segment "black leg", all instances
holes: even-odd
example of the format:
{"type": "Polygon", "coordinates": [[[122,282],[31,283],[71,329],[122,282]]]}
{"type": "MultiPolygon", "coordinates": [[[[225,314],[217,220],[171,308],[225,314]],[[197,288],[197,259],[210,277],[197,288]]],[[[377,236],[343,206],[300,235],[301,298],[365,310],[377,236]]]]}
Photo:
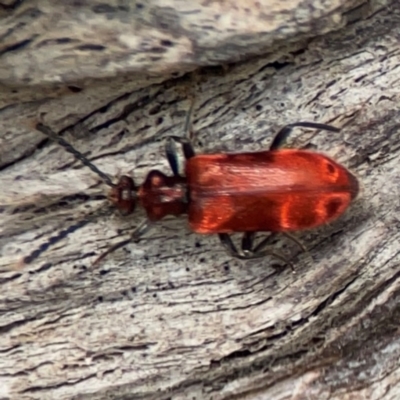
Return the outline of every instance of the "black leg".
{"type": "Polygon", "coordinates": [[[191,142],[188,138],[184,137],[176,136],[170,136],[169,138],[178,143],[182,146],[182,149],[185,159],[189,159],[196,155],[193,146],[191,142]]]}
{"type": "Polygon", "coordinates": [[[241,258],[241,254],[238,251],[231,238],[229,234],[225,233],[222,233],[218,234],[220,241],[226,251],[232,256],[237,258],[241,258]]]}
{"type": "Polygon", "coordinates": [[[184,137],[174,136],[169,136],[166,143],[165,147],[166,157],[168,161],[174,176],[179,176],[179,165],[176,146],[175,147],[175,143],[179,143],[182,147],[182,149],[185,159],[188,159],[196,155],[191,142],[191,131],[193,110],[194,110],[195,99],[193,96],[191,99],[191,104],[188,113],[187,112],[184,128],[184,137]]]}
{"type": "Polygon", "coordinates": [[[168,137],[165,145],[165,149],[166,157],[167,159],[174,176],[179,176],[179,165],[176,147],[175,145],[175,141],[170,137],[168,137]]]}
{"type": "Polygon", "coordinates": [[[262,241],[262,242],[253,249],[254,246],[255,232],[247,232],[243,234],[241,246],[240,250],[237,249],[232,240],[230,235],[226,233],[219,234],[219,238],[223,246],[228,253],[232,256],[236,258],[245,260],[261,258],[270,255],[282,261],[290,266],[294,272],[293,264],[282,255],[280,254],[264,248],[267,244],[267,240],[270,236],[262,241]]]}
{"type": "Polygon", "coordinates": [[[253,248],[256,232],[245,232],[243,235],[241,243],[241,248],[244,254],[247,254],[254,253],[253,248]]]}
{"type": "MultiPolygon", "coordinates": [[[[255,236],[255,232],[251,232],[251,241],[249,249],[251,250],[252,248],[252,252],[257,253],[262,250],[267,246],[270,239],[272,235],[276,235],[276,233],[273,233],[265,238],[260,242],[259,242],[255,248],[253,243],[255,236]]],[[[284,235],[298,245],[299,248],[305,252],[307,252],[306,248],[297,238],[290,234],[286,232],[279,232],[283,235],[284,235]]]]}
{"type": "Polygon", "coordinates": [[[303,243],[294,236],[293,235],[288,233],[289,232],[282,232],[280,233],[284,235],[298,245],[299,248],[305,252],[309,253],[308,252],[307,248],[305,247],[303,243]]]}
{"type": "Polygon", "coordinates": [[[193,113],[195,102],[195,98],[193,95],[191,98],[191,102],[188,113],[187,113],[185,122],[184,131],[184,136],[187,138],[192,139],[192,121],[193,113]]]}
{"type": "Polygon", "coordinates": [[[270,150],[276,150],[281,147],[292,131],[296,127],[302,127],[307,128],[324,130],[334,132],[339,132],[340,129],[329,125],[310,122],[299,122],[290,124],[282,128],[276,135],[270,146],[270,150]]]}
{"type": "Polygon", "coordinates": [[[196,155],[192,145],[189,139],[183,137],[175,136],[168,136],[165,147],[166,157],[170,166],[174,176],[179,176],[179,165],[177,152],[175,144],[176,142],[181,144],[183,152],[185,159],[189,159],[196,155]]]}
{"type": "Polygon", "coordinates": [[[131,242],[133,242],[138,243],[143,235],[152,227],[151,223],[149,220],[145,220],[132,232],[131,236],[127,239],[119,242],[110,247],[98,257],[96,259],[92,264],[92,266],[98,265],[106,256],[131,242]]]}

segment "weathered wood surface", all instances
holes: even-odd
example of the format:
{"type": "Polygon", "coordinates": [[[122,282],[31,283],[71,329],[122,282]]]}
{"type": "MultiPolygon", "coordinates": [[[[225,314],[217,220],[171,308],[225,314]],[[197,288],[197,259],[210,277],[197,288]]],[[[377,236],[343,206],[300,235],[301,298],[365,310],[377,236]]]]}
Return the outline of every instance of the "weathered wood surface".
{"type": "Polygon", "coordinates": [[[84,91],[52,100],[18,104],[2,109],[1,176],[1,317],[0,398],[8,399],[134,399],[286,399],[395,399],[400,397],[400,344],[398,332],[399,309],[400,111],[399,69],[400,5],[395,3],[368,18],[308,43],[306,47],[271,64],[269,55],[225,69],[208,70],[199,75],[195,85],[185,78],[132,91],[99,106],[101,98],[86,95],[84,91]],[[297,235],[307,246],[313,261],[285,239],[276,243],[296,264],[297,274],[272,268],[276,260],[241,262],[226,256],[215,237],[193,235],[187,230],[184,220],[169,220],[155,227],[148,239],[112,254],[99,268],[89,268],[94,256],[129,232],[142,219],[140,215],[125,221],[111,214],[89,223],[40,255],[33,263],[18,269],[20,260],[58,232],[102,207],[105,187],[93,173],[76,163],[70,155],[26,126],[39,115],[56,129],[73,126],[64,136],[112,177],[131,170],[138,183],[152,167],[168,171],[162,150],[166,135],[181,134],[190,94],[196,92],[195,143],[198,151],[255,150],[267,147],[273,133],[284,123],[300,120],[312,120],[344,127],[340,134],[307,132],[294,136],[291,145],[313,147],[332,156],[355,172],[363,186],[360,198],[342,219],[322,229],[297,235]]]}
{"type": "Polygon", "coordinates": [[[285,52],[294,42],[336,29],[350,21],[370,12],[386,1],[344,0],[190,0],[148,0],[144,1],[120,0],[91,0],[70,2],[62,0],[45,0],[21,1],[0,2],[1,31],[1,58],[0,81],[9,84],[55,84],[82,81],[85,86],[94,79],[115,77],[119,74],[138,73],[146,75],[157,75],[192,69],[200,65],[214,65],[236,61],[250,56],[264,53],[285,52]]]}

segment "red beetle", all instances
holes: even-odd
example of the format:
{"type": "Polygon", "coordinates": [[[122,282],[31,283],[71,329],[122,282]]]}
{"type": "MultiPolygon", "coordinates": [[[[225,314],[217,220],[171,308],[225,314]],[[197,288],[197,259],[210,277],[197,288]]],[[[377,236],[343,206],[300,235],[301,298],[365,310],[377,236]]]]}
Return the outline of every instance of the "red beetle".
{"type": "Polygon", "coordinates": [[[328,125],[309,122],[298,122],[286,126],[278,132],[268,151],[231,154],[208,154],[196,155],[189,139],[173,136],[168,138],[166,145],[166,156],[172,171],[171,177],[157,170],[150,171],[142,185],[136,186],[130,176],[122,176],[116,185],[104,174],[61,138],[40,123],[35,127],[57,141],[105,180],[112,187],[109,197],[111,202],[125,215],[131,214],[138,203],[144,208],[148,218],[136,228],[129,239],[117,243],[100,256],[95,263],[103,259],[106,255],[132,241],[138,241],[151,225],[165,216],[187,214],[190,227],[195,232],[205,234],[218,234],[221,242],[231,255],[243,259],[255,258],[274,253],[266,249],[267,238],[256,245],[254,240],[256,232],[287,232],[312,228],[328,223],[341,215],[357,195],[359,186],[356,178],[344,167],[325,155],[300,149],[279,149],[294,127],[301,127],[338,132],[337,128],[328,125]],[[175,143],[181,144],[186,161],[185,176],[179,174],[178,161],[175,143]],[[233,243],[230,233],[244,232],[239,250],[233,243]]]}

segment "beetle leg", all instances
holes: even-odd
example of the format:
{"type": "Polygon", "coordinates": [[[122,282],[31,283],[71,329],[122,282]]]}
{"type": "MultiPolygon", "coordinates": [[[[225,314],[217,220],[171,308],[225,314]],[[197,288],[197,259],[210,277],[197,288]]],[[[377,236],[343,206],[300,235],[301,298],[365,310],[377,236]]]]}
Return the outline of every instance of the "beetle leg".
{"type": "Polygon", "coordinates": [[[242,258],[242,256],[238,251],[229,234],[225,233],[221,233],[219,234],[218,234],[220,241],[226,251],[232,256],[238,258],[242,258]]]}
{"type": "Polygon", "coordinates": [[[193,146],[191,142],[188,138],[184,137],[176,136],[169,136],[169,138],[178,143],[181,144],[185,159],[189,159],[196,155],[193,146]]]}
{"type": "Polygon", "coordinates": [[[290,261],[285,257],[282,254],[266,249],[262,250],[260,250],[256,252],[252,252],[249,257],[245,258],[248,259],[253,259],[262,258],[266,256],[272,256],[282,261],[286,264],[289,265],[293,273],[295,273],[295,270],[293,265],[291,261],[290,261]]]}
{"type": "Polygon", "coordinates": [[[301,241],[291,234],[290,234],[287,232],[282,232],[280,233],[284,235],[298,245],[299,249],[300,247],[304,252],[308,252],[307,248],[304,245],[301,241]]]}
{"type": "Polygon", "coordinates": [[[256,232],[245,232],[243,235],[241,244],[241,248],[244,254],[250,254],[254,253],[253,248],[255,236],[256,232]]]}
{"type": "Polygon", "coordinates": [[[184,128],[184,136],[189,139],[192,139],[192,121],[193,113],[195,102],[195,97],[193,96],[191,96],[190,102],[190,106],[188,111],[186,117],[184,128]]]}
{"type": "MultiPolygon", "coordinates": [[[[305,252],[307,252],[307,250],[303,243],[294,236],[293,235],[286,232],[279,232],[283,235],[284,235],[298,245],[299,248],[305,252]]],[[[257,252],[261,250],[267,245],[269,240],[274,233],[272,233],[272,234],[263,239],[252,251],[256,253],[257,252]]]]}
{"type": "Polygon", "coordinates": [[[122,241],[118,242],[110,247],[98,257],[97,258],[92,264],[92,266],[93,266],[97,265],[101,261],[109,254],[124,246],[132,241],[136,243],[140,241],[140,239],[151,227],[152,226],[150,221],[146,219],[142,221],[142,222],[132,233],[129,238],[122,241]]]}
{"type": "Polygon", "coordinates": [[[265,249],[268,243],[268,241],[271,237],[271,235],[276,235],[273,233],[264,239],[254,247],[254,241],[256,232],[247,232],[243,235],[242,242],[242,247],[245,254],[247,253],[248,259],[254,259],[264,257],[268,255],[272,256],[280,260],[289,265],[292,271],[295,272],[293,264],[284,256],[282,254],[274,252],[268,249],[265,249]]]}
{"type": "Polygon", "coordinates": [[[191,102],[188,113],[187,112],[184,128],[185,137],[173,136],[169,136],[166,143],[165,147],[166,157],[168,161],[174,176],[179,176],[179,165],[176,147],[175,142],[179,143],[182,147],[182,149],[185,159],[189,159],[195,155],[195,152],[191,142],[191,136],[192,118],[194,107],[195,101],[195,97],[191,97],[191,102]]]}
{"type": "Polygon", "coordinates": [[[310,122],[298,122],[296,123],[289,124],[285,126],[277,133],[270,146],[270,150],[276,150],[281,147],[292,131],[296,127],[301,127],[315,129],[324,130],[334,132],[339,132],[339,129],[330,125],[316,123],[310,122]]]}
{"type": "Polygon", "coordinates": [[[279,259],[290,266],[293,272],[294,270],[293,264],[282,255],[264,248],[267,244],[267,238],[262,241],[254,250],[253,248],[254,240],[256,232],[245,232],[242,238],[241,248],[240,252],[234,244],[232,240],[230,235],[226,233],[219,234],[220,241],[225,249],[231,256],[244,260],[261,258],[269,255],[279,259]]]}
{"type": "Polygon", "coordinates": [[[177,142],[182,145],[182,150],[184,154],[185,159],[189,159],[195,155],[194,149],[189,139],[183,137],[175,136],[168,136],[165,147],[166,157],[170,166],[174,176],[179,176],[179,165],[177,152],[175,142],[177,142]]]}
{"type": "Polygon", "coordinates": [[[167,159],[174,176],[179,176],[179,165],[176,147],[175,142],[172,137],[168,137],[165,145],[165,149],[166,157],[167,159]]]}

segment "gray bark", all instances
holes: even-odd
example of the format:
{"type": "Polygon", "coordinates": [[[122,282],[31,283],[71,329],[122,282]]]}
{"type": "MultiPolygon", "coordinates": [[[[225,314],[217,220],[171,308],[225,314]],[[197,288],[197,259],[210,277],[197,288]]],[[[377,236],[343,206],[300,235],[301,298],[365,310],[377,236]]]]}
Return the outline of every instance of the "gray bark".
{"type": "MultiPolygon", "coordinates": [[[[58,2],[35,2],[3,8],[3,30],[13,25],[19,38],[35,36],[23,49],[4,53],[0,62],[0,77],[3,83],[0,140],[0,247],[1,318],[0,399],[13,399],[367,399],[395,399],[400,397],[399,278],[400,145],[399,76],[400,5],[396,2],[319,1],[285,2],[288,9],[261,35],[255,20],[243,18],[254,31],[250,36],[239,36],[248,29],[239,26],[235,32],[207,37],[203,29],[192,29],[196,51],[182,67],[182,57],[162,55],[152,68],[139,58],[142,50],[107,48],[107,55],[81,54],[75,48],[61,49],[68,42],[54,43],[50,37],[80,36],[88,44],[109,43],[104,20],[114,12],[121,13],[120,19],[110,18],[110,31],[137,30],[137,23],[121,22],[124,10],[94,14],[69,6],[55,19],[58,2]],[[39,119],[52,127],[110,176],[131,173],[139,184],[153,167],[168,173],[163,146],[167,135],[181,135],[191,96],[195,96],[194,141],[197,152],[258,150],[267,148],[276,130],[286,123],[302,120],[330,123],[343,129],[340,134],[299,130],[288,142],[293,147],[308,147],[327,154],[352,170],[363,186],[359,198],[344,216],[327,227],[295,234],[308,248],[306,255],[284,237],[270,243],[294,262],[297,273],[277,267],[278,261],[270,258],[243,262],[227,256],[215,237],[190,233],[184,219],[168,219],[155,226],[143,242],[130,244],[112,254],[96,269],[90,263],[111,244],[128,236],[144,215],[123,218],[105,208],[107,188],[95,174],[31,127],[39,119]],[[58,233],[85,218],[93,220],[48,248],[28,264],[20,262],[58,233]],[[256,58],[224,67],[205,68],[188,77],[182,72],[213,63],[219,53],[223,64],[257,54],[256,58]],[[299,23],[300,7],[311,10],[305,27],[299,23]],[[23,23],[37,8],[42,10],[28,28],[23,23]],[[337,30],[310,40],[311,35],[337,30]],[[290,21],[298,21],[282,36],[290,21]],[[73,33],[68,24],[77,19],[73,33]],[[58,25],[47,25],[48,20],[58,20],[58,25]],[[61,63],[63,50],[70,55],[61,63]],[[172,71],[179,77],[169,80],[172,71]]],[[[224,6],[224,17],[230,16],[229,2],[204,2],[202,12],[224,6]]],[[[160,33],[170,38],[177,27],[171,25],[160,33]]],[[[12,46],[12,39],[3,36],[3,46],[12,46]]],[[[176,35],[183,44],[186,32],[176,35]]]]}

